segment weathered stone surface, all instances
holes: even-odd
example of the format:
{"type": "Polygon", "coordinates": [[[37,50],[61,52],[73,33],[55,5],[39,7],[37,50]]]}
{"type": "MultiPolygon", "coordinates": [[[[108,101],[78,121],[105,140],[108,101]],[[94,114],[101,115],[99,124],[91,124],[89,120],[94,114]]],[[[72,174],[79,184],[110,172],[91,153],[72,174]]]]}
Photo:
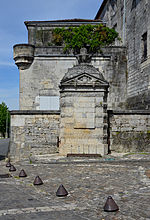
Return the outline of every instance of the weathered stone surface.
{"type": "MultiPolygon", "coordinates": [[[[32,64],[28,69],[20,70],[20,99],[19,101],[21,110],[32,110],[36,109],[39,110],[40,106],[39,100],[40,96],[59,96],[59,85],[67,70],[77,64],[77,60],[75,56],[70,51],[70,54],[64,54],[63,47],[51,45],[52,41],[52,33],[53,29],[57,26],[62,27],[78,26],[85,23],[83,21],[77,22],[58,22],[48,21],[45,27],[45,22],[26,22],[28,30],[28,35],[29,43],[28,45],[32,44],[35,46],[34,55],[34,60],[32,64]]],[[[103,53],[95,55],[92,59],[91,63],[87,69],[90,68],[91,64],[99,70],[103,74],[104,78],[108,81],[110,85],[110,89],[108,98],[109,108],[124,108],[126,100],[126,61],[124,58],[126,55],[126,51],[125,47],[109,47],[103,49],[103,53]]],[[[99,21],[90,21],[87,23],[97,24],[102,23],[99,21]]],[[[18,57],[21,50],[16,52],[18,57]]]]}
{"type": "Polygon", "coordinates": [[[59,127],[59,117],[60,117],[58,113],[48,114],[44,114],[41,110],[41,114],[34,113],[29,111],[27,115],[27,112],[22,115],[17,115],[17,113],[12,115],[11,120],[12,125],[11,128],[11,143],[10,152],[11,158],[15,159],[16,160],[21,160],[24,158],[28,158],[33,154],[43,154],[56,153],[58,150],[59,127]]]}
{"type": "MultiPolygon", "coordinates": [[[[69,80],[75,77],[80,76],[80,74],[86,73],[98,78],[99,79],[103,80],[104,81],[105,81],[104,77],[100,71],[93,66],[86,63],[82,63],[78,65],[77,65],[72,68],[69,68],[68,71],[63,78],[61,82],[63,83],[64,82],[69,79],[69,80]]],[[[85,79],[86,81],[84,82],[87,82],[88,78],[87,80],[85,79]]],[[[84,81],[84,78],[83,79],[84,81]]]]}
{"type": "MultiPolygon", "coordinates": [[[[63,27],[78,26],[86,23],[99,24],[100,21],[91,21],[86,22],[80,21],[71,22],[69,21],[27,22],[29,44],[20,45],[14,47],[14,58],[22,59],[20,55],[31,57],[33,62],[29,63],[25,68],[20,68],[20,110],[36,110],[32,116],[27,111],[23,114],[19,113],[12,115],[11,144],[11,152],[12,158],[20,159],[28,157],[32,154],[48,154],[57,152],[59,145],[62,153],[97,153],[104,154],[108,152],[108,146],[113,150],[130,151],[149,150],[149,115],[136,114],[136,118],[132,114],[124,116],[123,114],[118,116],[114,115],[114,121],[109,121],[109,116],[107,113],[107,109],[111,110],[132,108],[133,109],[149,109],[149,86],[150,82],[149,71],[149,55],[150,51],[148,45],[148,53],[147,60],[141,62],[141,35],[147,30],[149,38],[148,15],[149,3],[138,1],[137,7],[130,10],[132,5],[131,1],[126,0],[127,18],[127,36],[128,47],[120,46],[111,46],[102,49],[102,53],[96,54],[92,57],[91,63],[85,64],[77,65],[77,60],[71,50],[69,54],[64,54],[63,47],[56,46],[52,46],[52,32],[55,27],[63,27]],[[41,114],[37,112],[41,108],[40,98],[44,96],[55,96],[60,97],[60,82],[66,84],[67,88],[66,93],[61,92],[61,104],[60,108],[61,112],[61,124],[58,115],[45,113],[41,114]],[[106,80],[110,85],[108,95],[105,89],[106,80]],[[147,19],[143,20],[143,12],[147,19]],[[77,84],[81,87],[76,89],[77,84]],[[101,88],[97,87],[101,84],[101,88]],[[141,25],[144,20],[144,25],[141,25]],[[135,49],[140,48],[140,50],[135,49]]],[[[104,11],[103,18],[109,19],[108,26],[115,26],[117,24],[117,29],[123,38],[122,27],[123,16],[122,9],[124,12],[123,1],[119,0],[117,4],[111,2],[105,5],[111,10],[104,11]],[[116,10],[118,6],[122,10],[116,10]]],[[[28,60],[23,60],[28,63],[28,60]]]]}
{"type": "Polygon", "coordinates": [[[121,152],[140,152],[144,151],[149,152],[150,150],[150,112],[139,112],[135,110],[136,111],[127,111],[123,113],[124,112],[118,112],[114,112],[110,119],[110,132],[111,150],[113,150],[121,152]]]}
{"type": "Polygon", "coordinates": [[[64,77],[61,82],[60,89],[61,87],[60,93],[61,95],[60,100],[61,104],[60,129],[60,138],[59,153],[62,155],[66,155],[71,153],[78,154],[99,154],[103,155],[106,154],[108,149],[104,140],[105,132],[107,129],[107,124],[104,124],[104,116],[105,118],[104,110],[107,110],[106,99],[107,99],[108,87],[109,86],[107,82],[99,71],[92,66],[88,64],[80,64],[69,70],[64,77]],[[70,119],[70,111],[73,117],[70,119]],[[69,110],[69,118],[68,115],[68,108],[69,110]],[[102,116],[100,121],[99,116],[102,116]],[[82,84],[83,88],[80,88],[82,84]]]}
{"type": "Polygon", "coordinates": [[[33,63],[29,69],[25,70],[20,70],[20,110],[32,110],[39,109],[40,103],[39,97],[42,96],[59,96],[59,84],[64,75],[67,71],[69,67],[71,67],[76,63],[76,59],[72,57],[73,58],[63,57],[65,58],[57,57],[56,58],[50,57],[36,57],[33,63]]]}
{"type": "MultiPolygon", "coordinates": [[[[150,1],[144,0],[140,1],[132,0],[127,0],[125,1],[119,0],[117,1],[105,1],[97,15],[97,19],[100,18],[106,22],[108,26],[115,28],[117,32],[118,31],[122,41],[116,41],[116,45],[123,45],[127,47],[127,69],[126,73],[127,87],[127,108],[132,109],[150,109],[149,91],[150,87],[150,74],[149,76],[150,68],[150,43],[149,39],[150,35],[149,31],[150,29],[150,1]],[[144,47],[143,34],[147,34],[147,42],[144,43],[148,45],[144,47]]],[[[125,82],[122,76],[122,82],[119,83],[125,82]]],[[[123,62],[120,67],[123,68],[123,62]]],[[[125,89],[124,84],[121,85],[125,89]]]]}
{"type": "Polygon", "coordinates": [[[15,61],[15,63],[18,67],[20,69],[25,70],[23,69],[28,69],[32,63],[34,59],[34,53],[35,47],[34,45],[26,44],[16,44],[18,45],[14,45],[13,50],[14,48],[14,53],[13,57],[15,61]]]}

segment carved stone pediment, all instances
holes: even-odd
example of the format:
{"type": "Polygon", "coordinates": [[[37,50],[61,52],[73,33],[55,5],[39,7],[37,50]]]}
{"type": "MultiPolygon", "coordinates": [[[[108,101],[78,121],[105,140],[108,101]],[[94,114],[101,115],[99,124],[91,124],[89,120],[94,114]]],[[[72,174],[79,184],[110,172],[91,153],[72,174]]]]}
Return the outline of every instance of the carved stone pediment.
{"type": "Polygon", "coordinates": [[[76,76],[69,79],[67,79],[61,82],[61,86],[68,86],[66,85],[70,86],[68,85],[72,86],[70,85],[75,86],[90,86],[90,85],[95,87],[96,86],[108,86],[108,82],[102,79],[100,79],[87,73],[83,73],[81,74],[80,74],[76,76]]]}
{"type": "Polygon", "coordinates": [[[83,64],[80,64],[68,69],[68,71],[64,76],[62,80],[61,79],[60,88],[67,86],[65,87],[75,87],[79,86],[81,89],[82,85],[84,87],[88,86],[97,87],[108,87],[109,84],[108,83],[104,78],[102,73],[96,68],[92,65],[90,65],[86,63],[81,63],[83,64]]]}

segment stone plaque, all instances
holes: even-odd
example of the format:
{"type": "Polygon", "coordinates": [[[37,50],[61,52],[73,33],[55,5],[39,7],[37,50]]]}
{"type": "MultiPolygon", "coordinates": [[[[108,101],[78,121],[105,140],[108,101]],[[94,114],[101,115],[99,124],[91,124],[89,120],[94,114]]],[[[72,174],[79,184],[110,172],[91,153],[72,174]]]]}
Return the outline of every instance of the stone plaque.
{"type": "Polygon", "coordinates": [[[74,102],[74,128],[82,129],[89,128],[95,128],[95,98],[93,97],[75,97],[74,102]]]}

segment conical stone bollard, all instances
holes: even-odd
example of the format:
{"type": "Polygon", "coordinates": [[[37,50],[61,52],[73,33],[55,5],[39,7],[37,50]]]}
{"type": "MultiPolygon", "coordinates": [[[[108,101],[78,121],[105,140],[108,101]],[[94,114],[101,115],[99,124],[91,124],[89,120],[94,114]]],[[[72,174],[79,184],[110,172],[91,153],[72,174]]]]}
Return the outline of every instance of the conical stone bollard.
{"type": "Polygon", "coordinates": [[[119,208],[111,196],[110,195],[107,199],[107,200],[104,206],[104,211],[109,212],[114,212],[119,210],[119,208]]]}
{"type": "Polygon", "coordinates": [[[64,186],[61,184],[58,189],[56,193],[56,196],[61,197],[67,196],[68,194],[68,193],[64,186]]]}
{"type": "Polygon", "coordinates": [[[19,177],[27,177],[27,175],[25,171],[23,170],[25,169],[22,169],[19,174],[19,177]]]}
{"type": "Polygon", "coordinates": [[[39,176],[36,176],[34,181],[33,184],[36,185],[42,185],[43,183],[43,182],[39,176]]]}
{"type": "Polygon", "coordinates": [[[9,170],[11,172],[16,171],[16,167],[15,169],[14,165],[11,165],[11,166],[9,170]]]}
{"type": "Polygon", "coordinates": [[[11,167],[11,164],[9,160],[6,165],[6,167],[11,167]]]}

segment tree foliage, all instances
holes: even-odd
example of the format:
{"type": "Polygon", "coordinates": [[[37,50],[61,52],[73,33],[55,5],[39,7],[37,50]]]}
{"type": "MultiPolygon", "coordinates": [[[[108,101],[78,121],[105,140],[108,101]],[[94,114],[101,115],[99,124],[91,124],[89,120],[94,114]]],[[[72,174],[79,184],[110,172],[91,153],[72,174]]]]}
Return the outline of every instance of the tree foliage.
{"type": "Polygon", "coordinates": [[[0,105],[0,131],[2,134],[4,138],[6,134],[6,130],[7,128],[7,132],[8,132],[10,124],[10,116],[9,111],[7,106],[3,101],[0,105]]]}
{"type": "Polygon", "coordinates": [[[87,24],[89,25],[82,25],[78,27],[62,28],[55,28],[53,31],[53,43],[56,45],[60,46],[64,44],[64,48],[65,52],[69,51],[69,49],[72,49],[74,53],[79,53],[80,49],[85,47],[86,48],[87,48],[89,53],[95,53],[101,50],[102,47],[110,45],[116,40],[114,39],[119,39],[118,33],[113,29],[105,26],[102,24],[97,25],[93,25],[87,24]]]}

